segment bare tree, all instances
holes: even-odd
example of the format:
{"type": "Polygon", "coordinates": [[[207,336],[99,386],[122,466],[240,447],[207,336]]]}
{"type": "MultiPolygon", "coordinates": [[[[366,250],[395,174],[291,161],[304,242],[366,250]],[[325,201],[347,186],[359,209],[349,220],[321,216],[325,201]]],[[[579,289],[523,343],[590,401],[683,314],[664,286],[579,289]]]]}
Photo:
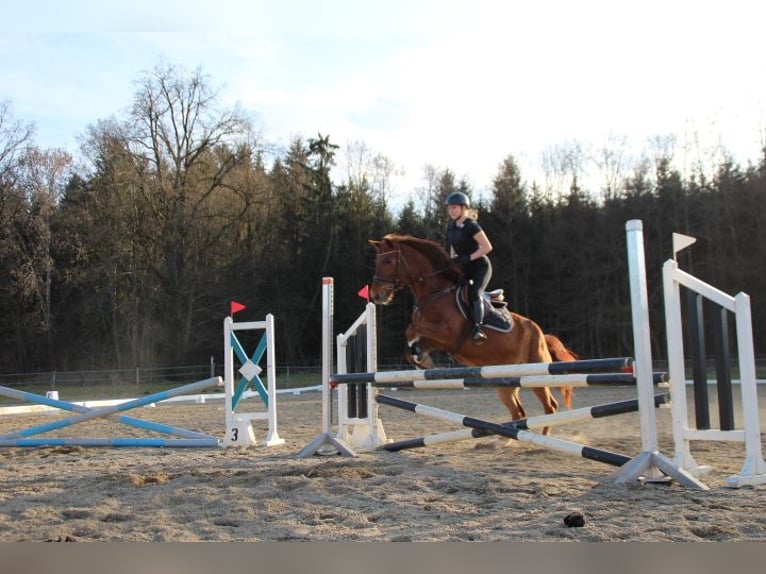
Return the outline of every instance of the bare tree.
{"type": "Polygon", "coordinates": [[[219,107],[219,98],[199,69],[189,73],[179,67],[159,66],[140,77],[132,108],[125,120],[104,121],[92,128],[85,146],[96,168],[96,195],[105,235],[113,228],[122,230],[123,236],[108,239],[112,245],[110,268],[115,276],[115,293],[121,285],[118,280],[125,272],[130,279],[128,289],[135,316],[128,318],[132,326],[126,328],[135,342],[134,360],[140,360],[140,348],[154,353],[152,341],[159,332],[177,343],[166,360],[184,356],[188,350],[194,329],[193,319],[206,281],[214,281],[212,261],[225,252],[222,247],[227,234],[235,235],[240,231],[233,227],[258,204],[252,193],[259,186],[258,179],[251,174],[256,153],[253,147],[251,121],[237,108],[219,107]],[[147,322],[136,332],[136,321],[147,322]]]}
{"type": "Polygon", "coordinates": [[[380,153],[376,154],[362,141],[357,140],[348,144],[345,149],[345,165],[347,173],[347,180],[350,187],[361,187],[369,189],[370,195],[377,200],[383,202],[387,201],[391,188],[391,179],[397,172],[395,164],[388,158],[380,153]]]}
{"type": "Polygon", "coordinates": [[[17,186],[24,196],[29,207],[23,226],[15,226],[13,235],[15,247],[19,254],[19,266],[12,272],[22,297],[31,302],[40,315],[39,322],[46,337],[51,368],[55,368],[51,290],[55,264],[52,254],[52,244],[53,240],[52,225],[65,186],[72,174],[72,156],[64,150],[41,150],[31,146],[20,159],[17,186]]]}
{"type": "Polygon", "coordinates": [[[13,117],[11,106],[7,100],[2,100],[0,104],[0,193],[3,186],[8,184],[7,178],[11,176],[17,165],[17,161],[26,146],[31,145],[34,133],[34,127],[30,124],[25,124],[13,117]]]}
{"type": "Polygon", "coordinates": [[[439,173],[436,167],[431,164],[425,164],[423,167],[423,176],[424,186],[417,189],[419,208],[424,215],[424,219],[429,220],[434,217],[433,208],[433,203],[432,198],[435,193],[438,185],[439,173]]]}
{"type": "Polygon", "coordinates": [[[603,178],[604,186],[602,191],[605,199],[615,197],[626,174],[629,165],[627,136],[614,134],[610,134],[596,155],[594,155],[593,161],[603,178]]]}
{"type": "Polygon", "coordinates": [[[582,181],[585,174],[585,168],[586,152],[580,142],[572,141],[553,146],[543,151],[541,161],[545,180],[546,192],[551,196],[562,196],[567,194],[572,187],[577,185],[579,181],[582,181]]]}
{"type": "Polygon", "coordinates": [[[7,364],[12,364],[16,357],[28,351],[24,348],[25,334],[30,331],[39,336],[36,321],[26,318],[26,303],[23,299],[26,262],[24,255],[26,245],[23,240],[29,231],[29,219],[32,213],[26,192],[17,185],[23,171],[21,164],[27,149],[32,143],[34,128],[13,117],[10,102],[0,100],[0,274],[4,279],[0,284],[0,312],[4,319],[0,327],[0,338],[3,342],[0,358],[7,364]]]}
{"type": "MultiPolygon", "coordinates": [[[[695,178],[701,181],[710,180],[715,174],[719,166],[726,163],[733,163],[733,158],[731,153],[723,142],[723,136],[716,119],[712,119],[707,122],[707,127],[701,127],[697,122],[689,121],[686,126],[682,149],[684,156],[684,168],[682,172],[685,178],[695,178]]],[[[667,136],[667,140],[671,140],[675,146],[675,136],[667,136]]]]}

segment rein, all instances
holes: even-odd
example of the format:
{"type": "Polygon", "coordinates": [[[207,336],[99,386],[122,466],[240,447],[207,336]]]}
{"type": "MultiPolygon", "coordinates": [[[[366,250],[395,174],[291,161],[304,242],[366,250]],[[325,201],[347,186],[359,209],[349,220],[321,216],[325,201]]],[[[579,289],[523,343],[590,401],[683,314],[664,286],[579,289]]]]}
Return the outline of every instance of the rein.
{"type": "MultiPolygon", "coordinates": [[[[373,275],[373,281],[378,282],[392,284],[395,291],[399,291],[405,286],[417,283],[424,284],[427,279],[445,272],[446,268],[436,270],[421,276],[417,279],[413,279],[401,249],[401,245],[397,244],[397,249],[381,253],[376,256],[380,257],[392,254],[396,254],[397,258],[397,271],[396,275],[393,279],[384,277],[377,275],[373,275]],[[406,276],[410,280],[399,280],[402,275],[406,276]],[[400,270],[404,267],[404,273],[400,270]]],[[[446,288],[442,288],[432,293],[426,294],[424,298],[428,300],[435,299],[454,290],[457,285],[453,285],[446,288]]],[[[416,297],[415,304],[418,308],[423,306],[416,297]]]]}
{"type": "MultiPolygon", "coordinates": [[[[445,287],[440,287],[429,293],[425,293],[418,297],[414,286],[419,285],[423,286],[429,278],[439,275],[447,271],[448,267],[431,271],[416,278],[411,273],[400,244],[396,242],[395,249],[376,254],[378,258],[392,254],[396,255],[396,269],[392,278],[374,274],[373,281],[392,285],[395,292],[408,285],[414,297],[413,324],[421,321],[424,310],[430,305],[435,304],[437,300],[445,295],[456,291],[460,287],[457,282],[445,287]]],[[[464,328],[452,348],[446,351],[453,356],[469,337],[470,328],[464,328]]]]}
{"type": "Polygon", "coordinates": [[[373,276],[373,282],[385,283],[393,285],[394,292],[402,289],[406,284],[405,282],[401,282],[399,278],[401,274],[400,268],[402,259],[401,254],[401,248],[397,244],[397,250],[389,251],[377,254],[377,258],[394,253],[397,255],[396,274],[393,279],[388,278],[375,274],[373,276]]]}

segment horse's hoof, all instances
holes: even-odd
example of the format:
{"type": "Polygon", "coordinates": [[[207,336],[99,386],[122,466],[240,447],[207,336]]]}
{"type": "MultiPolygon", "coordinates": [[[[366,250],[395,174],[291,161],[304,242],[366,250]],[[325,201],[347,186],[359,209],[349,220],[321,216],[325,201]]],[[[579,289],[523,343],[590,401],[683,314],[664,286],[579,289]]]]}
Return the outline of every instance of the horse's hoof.
{"type": "Polygon", "coordinates": [[[418,355],[410,355],[409,358],[410,362],[418,369],[431,369],[434,365],[433,361],[429,355],[422,356],[418,355]]]}

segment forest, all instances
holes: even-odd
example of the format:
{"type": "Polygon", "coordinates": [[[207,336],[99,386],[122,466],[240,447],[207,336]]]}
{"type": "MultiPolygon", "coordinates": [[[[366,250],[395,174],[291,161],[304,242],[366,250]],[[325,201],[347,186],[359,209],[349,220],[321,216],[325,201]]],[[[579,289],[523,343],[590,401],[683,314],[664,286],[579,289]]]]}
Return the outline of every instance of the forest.
{"type": "MultiPolygon", "coordinates": [[[[447,222],[443,199],[456,189],[472,196],[481,224],[492,241],[493,287],[505,289],[510,308],[537,321],[546,332],[556,333],[583,358],[632,355],[632,337],[624,223],[632,218],[644,221],[654,358],[666,356],[660,271],[670,256],[673,231],[698,238],[696,244],[679,254],[679,266],[731,295],[744,290],[751,298],[757,356],[766,338],[766,276],[759,267],[766,259],[766,147],[755,164],[740,165],[724,153],[717,155],[715,165],[678,167],[671,140],[659,140],[651,153],[627,169],[620,169],[619,148],[599,150],[602,185],[584,185],[577,145],[554,149],[547,157],[547,181],[528,183],[512,154],[501,160],[490,190],[476,190],[450,169],[424,165],[423,185],[410,191],[404,205],[391,205],[392,162],[359,142],[341,149],[328,133],[295,138],[286,150],[269,143],[245,110],[224,106],[202,73],[164,65],[140,76],[130,110],[84,128],[80,158],[60,149],[41,149],[34,145],[34,127],[13,115],[12,102],[0,103],[0,373],[181,365],[223,361],[222,324],[232,300],[247,306],[235,320],[261,320],[268,312],[275,316],[279,365],[317,365],[320,359],[321,277],[335,278],[335,331],[345,330],[366,304],[356,293],[373,278],[374,251],[367,242],[394,231],[443,242],[447,222]],[[344,153],[345,172],[337,167],[344,153]]],[[[405,290],[391,306],[378,309],[380,363],[401,363],[404,352],[403,334],[413,303],[405,290]]]]}

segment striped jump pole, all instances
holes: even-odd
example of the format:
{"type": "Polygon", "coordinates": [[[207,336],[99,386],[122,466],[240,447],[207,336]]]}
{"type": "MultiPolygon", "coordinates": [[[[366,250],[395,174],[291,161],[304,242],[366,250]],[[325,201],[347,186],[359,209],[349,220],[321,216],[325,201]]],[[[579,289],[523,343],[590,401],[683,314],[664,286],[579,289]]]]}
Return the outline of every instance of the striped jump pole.
{"type": "MultiPolygon", "coordinates": [[[[388,382],[377,382],[367,383],[377,388],[389,388],[393,387],[402,388],[427,389],[463,389],[475,387],[500,387],[533,388],[548,386],[555,387],[569,386],[574,387],[624,385],[636,385],[636,380],[632,373],[597,373],[595,374],[568,374],[536,375],[513,377],[477,378],[475,377],[400,381],[396,383],[388,382]]],[[[655,384],[667,383],[667,373],[654,373],[653,378],[655,384]]],[[[356,384],[348,381],[344,375],[336,375],[336,384],[356,384]]]]}
{"type": "MultiPolygon", "coordinates": [[[[548,426],[554,426],[611,416],[638,411],[638,399],[627,400],[560,412],[553,414],[530,417],[524,419],[502,423],[502,426],[526,430],[548,426]]],[[[416,438],[403,440],[381,445],[380,449],[393,452],[407,449],[424,447],[439,444],[485,437],[496,434],[483,428],[468,428],[416,438]]],[[[420,405],[384,395],[378,395],[377,399],[383,404],[387,404],[415,412],[420,405]]],[[[655,395],[655,408],[670,404],[670,397],[668,393],[655,395]]]]}
{"type": "MultiPolygon", "coordinates": [[[[212,377],[207,379],[149,395],[123,403],[95,409],[91,409],[76,416],[63,419],[17,431],[0,436],[0,440],[8,440],[28,437],[77,424],[89,420],[107,417],[117,413],[159,402],[172,397],[191,393],[215,386],[219,386],[223,383],[220,377],[212,377]]],[[[46,397],[39,397],[48,401],[54,400],[46,397]]]]}
{"type": "Polygon", "coordinates": [[[556,375],[605,371],[620,371],[628,373],[632,373],[633,358],[618,358],[592,359],[587,360],[555,362],[549,363],[533,363],[506,365],[494,365],[474,367],[439,368],[419,370],[405,370],[384,372],[350,373],[332,375],[331,382],[339,384],[362,383],[398,383],[416,381],[465,378],[479,378],[486,379],[491,378],[548,375],[556,375]]]}
{"type": "Polygon", "coordinates": [[[528,442],[546,448],[580,456],[583,458],[615,466],[621,466],[631,460],[631,457],[565,440],[542,435],[515,427],[478,419],[430,406],[404,401],[383,395],[378,395],[377,399],[380,403],[411,411],[433,418],[456,423],[474,429],[481,429],[499,435],[523,442],[528,442]]]}
{"type": "MultiPolygon", "coordinates": [[[[213,438],[209,435],[183,428],[137,418],[126,415],[121,415],[114,418],[121,423],[138,428],[188,439],[196,439],[207,440],[213,438]]],[[[92,412],[92,408],[20,390],[0,386],[0,395],[18,399],[29,403],[45,405],[67,411],[81,413],[92,412]]]]}

